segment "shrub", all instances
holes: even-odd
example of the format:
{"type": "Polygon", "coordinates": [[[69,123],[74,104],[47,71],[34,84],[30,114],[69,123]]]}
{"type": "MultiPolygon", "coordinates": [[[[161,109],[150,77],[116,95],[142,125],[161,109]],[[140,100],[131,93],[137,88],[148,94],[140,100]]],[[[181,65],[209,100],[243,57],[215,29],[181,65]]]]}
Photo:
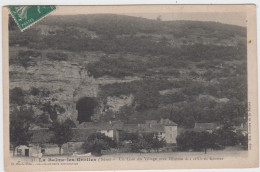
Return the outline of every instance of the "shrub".
{"type": "Polygon", "coordinates": [[[23,90],[19,87],[16,87],[10,90],[10,103],[13,104],[21,105],[25,104],[25,91],[23,90]]]}
{"type": "Polygon", "coordinates": [[[186,151],[190,149],[191,149],[195,151],[200,151],[204,149],[205,153],[206,153],[207,148],[215,148],[216,141],[216,137],[214,135],[207,132],[200,132],[190,131],[186,131],[177,137],[177,144],[181,151],[186,151]]]}
{"type": "Polygon", "coordinates": [[[109,137],[108,137],[101,133],[94,133],[90,135],[85,143],[83,143],[82,148],[86,153],[90,152],[95,155],[100,156],[101,154],[101,150],[106,150],[112,148],[114,148],[118,145],[109,137]]]}
{"type": "Polygon", "coordinates": [[[41,91],[40,90],[40,89],[35,87],[31,87],[30,92],[31,95],[35,96],[39,95],[41,91]]]}
{"type": "Polygon", "coordinates": [[[46,54],[46,57],[51,60],[60,61],[66,61],[68,59],[68,55],[64,53],[56,52],[50,52],[46,54]]]}

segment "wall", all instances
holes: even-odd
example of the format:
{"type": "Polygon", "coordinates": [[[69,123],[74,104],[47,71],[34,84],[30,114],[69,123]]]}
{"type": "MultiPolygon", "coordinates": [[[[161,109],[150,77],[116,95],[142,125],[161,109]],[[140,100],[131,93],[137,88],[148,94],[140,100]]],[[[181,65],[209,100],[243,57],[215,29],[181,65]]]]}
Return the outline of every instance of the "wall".
{"type": "Polygon", "coordinates": [[[177,133],[177,126],[165,126],[165,137],[166,143],[172,143],[170,144],[175,143],[176,143],[177,133]]]}
{"type": "Polygon", "coordinates": [[[64,153],[65,154],[73,154],[75,152],[81,152],[82,150],[82,144],[85,142],[69,142],[67,143],[62,146],[64,153]]]}
{"type": "Polygon", "coordinates": [[[111,138],[114,140],[114,130],[101,130],[100,133],[102,133],[111,138]]]}

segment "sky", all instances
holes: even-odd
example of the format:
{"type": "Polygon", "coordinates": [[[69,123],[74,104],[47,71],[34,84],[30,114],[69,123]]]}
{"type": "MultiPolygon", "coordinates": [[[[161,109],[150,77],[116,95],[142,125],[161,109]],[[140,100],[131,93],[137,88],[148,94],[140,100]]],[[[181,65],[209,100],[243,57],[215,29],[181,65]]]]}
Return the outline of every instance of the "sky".
{"type": "MultiPolygon", "coordinates": [[[[206,11],[204,8],[204,12],[191,12],[187,11],[190,10],[186,8],[184,12],[173,12],[171,13],[172,10],[167,9],[163,10],[162,9],[156,10],[161,12],[151,12],[154,10],[150,10],[150,11],[145,9],[141,10],[134,10],[139,8],[132,8],[133,12],[129,13],[128,7],[126,12],[123,10],[119,10],[116,6],[113,10],[113,7],[109,8],[104,7],[96,8],[86,8],[83,6],[76,6],[72,7],[63,7],[59,9],[58,9],[53,13],[51,14],[56,15],[65,15],[88,14],[105,14],[107,13],[112,14],[116,14],[132,16],[145,18],[150,19],[155,19],[159,16],[161,16],[161,20],[166,21],[170,21],[181,20],[204,21],[211,21],[240,26],[246,26],[246,13],[238,10],[231,12],[225,12],[228,10],[221,12],[208,12],[207,8],[206,11]],[[105,12],[106,10],[110,12],[105,12]]],[[[231,9],[234,10],[235,8],[231,9]]],[[[201,11],[203,10],[198,10],[201,11]]]]}
{"type": "Polygon", "coordinates": [[[246,25],[246,17],[245,13],[233,12],[235,13],[219,13],[221,12],[215,13],[202,13],[196,12],[198,13],[166,13],[140,14],[137,13],[133,14],[125,14],[128,15],[133,16],[146,18],[151,19],[155,19],[159,16],[161,16],[161,20],[165,21],[178,20],[183,20],[202,21],[212,21],[217,22],[234,25],[243,26],[245,27],[246,25]]]}

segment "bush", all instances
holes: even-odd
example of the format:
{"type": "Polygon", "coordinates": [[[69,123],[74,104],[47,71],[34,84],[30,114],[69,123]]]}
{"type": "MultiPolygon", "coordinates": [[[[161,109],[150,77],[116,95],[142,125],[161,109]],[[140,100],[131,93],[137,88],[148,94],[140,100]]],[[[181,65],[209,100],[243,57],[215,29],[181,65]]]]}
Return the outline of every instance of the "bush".
{"type": "Polygon", "coordinates": [[[157,151],[158,153],[159,148],[162,148],[166,143],[164,139],[159,139],[156,133],[143,133],[142,135],[138,135],[137,134],[138,138],[136,138],[136,134],[133,140],[130,140],[133,142],[130,145],[130,151],[133,152],[139,152],[143,149],[147,150],[149,153],[152,149],[157,151]]]}
{"type": "Polygon", "coordinates": [[[217,138],[217,142],[219,145],[226,146],[234,146],[238,144],[239,143],[238,140],[237,134],[231,130],[227,129],[222,129],[224,128],[217,130],[213,133],[215,134],[217,138]]]}
{"type": "Polygon", "coordinates": [[[40,89],[35,87],[31,87],[30,92],[31,95],[35,96],[39,95],[41,91],[40,90],[40,89]]]}
{"type": "Polygon", "coordinates": [[[42,105],[41,110],[44,112],[49,114],[52,121],[53,119],[53,121],[57,120],[58,115],[64,113],[65,111],[65,109],[61,106],[56,104],[54,105],[53,106],[49,100],[48,102],[46,102],[42,105]]]}
{"type": "Polygon", "coordinates": [[[238,141],[239,143],[242,147],[243,148],[247,150],[248,148],[248,134],[244,135],[242,133],[238,133],[238,137],[237,135],[238,141]]]}
{"type": "Polygon", "coordinates": [[[10,103],[13,104],[21,105],[25,104],[25,91],[23,90],[19,87],[16,87],[10,90],[10,103]]]}
{"type": "Polygon", "coordinates": [[[120,136],[120,141],[127,141],[138,142],[139,137],[137,133],[132,133],[122,132],[120,136]]]}
{"type": "Polygon", "coordinates": [[[87,142],[83,143],[82,148],[86,153],[90,152],[95,155],[100,156],[101,154],[101,150],[106,150],[108,149],[117,147],[117,144],[109,137],[108,137],[101,133],[93,133],[88,137],[87,142]]]}
{"type": "Polygon", "coordinates": [[[39,52],[35,52],[30,50],[28,51],[19,51],[19,52],[17,60],[19,64],[25,68],[29,67],[29,66],[34,64],[33,57],[37,57],[41,55],[41,53],[39,52]]]}
{"type": "Polygon", "coordinates": [[[68,59],[68,55],[64,53],[54,52],[49,52],[51,53],[47,53],[46,56],[48,59],[58,61],[66,61],[68,59]]]}
{"type": "Polygon", "coordinates": [[[177,144],[180,150],[183,151],[191,150],[196,151],[200,151],[204,149],[205,153],[206,153],[207,148],[215,148],[216,142],[216,138],[214,135],[207,132],[200,132],[190,131],[186,131],[177,137],[177,144]]]}

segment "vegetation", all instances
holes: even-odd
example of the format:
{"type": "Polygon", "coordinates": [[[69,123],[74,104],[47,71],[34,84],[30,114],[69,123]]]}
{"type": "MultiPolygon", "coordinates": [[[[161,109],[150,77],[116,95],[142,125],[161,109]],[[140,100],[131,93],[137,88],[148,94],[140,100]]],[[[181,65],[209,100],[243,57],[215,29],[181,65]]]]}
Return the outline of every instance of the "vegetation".
{"type": "Polygon", "coordinates": [[[177,144],[180,150],[183,151],[191,150],[195,151],[199,151],[204,150],[206,155],[207,149],[222,149],[226,147],[224,146],[232,146],[239,145],[243,146],[244,149],[247,149],[248,140],[247,135],[243,135],[242,133],[238,132],[234,132],[231,126],[227,127],[226,125],[220,129],[216,130],[212,132],[214,133],[204,132],[186,131],[177,137],[177,144]]]}
{"type": "Polygon", "coordinates": [[[54,52],[48,52],[46,55],[47,58],[54,61],[66,61],[68,59],[68,55],[64,53],[54,52]]]}
{"type": "Polygon", "coordinates": [[[10,142],[13,147],[13,155],[14,155],[16,147],[22,145],[27,145],[30,143],[32,135],[29,131],[30,124],[33,120],[34,113],[32,109],[30,108],[21,108],[19,109],[17,108],[10,112],[10,142]]]}
{"type": "Polygon", "coordinates": [[[58,104],[54,104],[54,105],[49,101],[44,103],[43,104],[41,108],[42,111],[49,114],[51,120],[57,120],[58,115],[64,113],[65,111],[65,109],[59,105],[58,104]]]}
{"type": "Polygon", "coordinates": [[[73,136],[72,130],[70,129],[74,126],[70,125],[73,123],[69,121],[71,120],[69,119],[67,119],[67,120],[61,123],[55,120],[49,128],[49,130],[53,132],[53,136],[51,137],[50,142],[58,145],[59,149],[59,154],[61,154],[61,149],[63,144],[69,142],[73,136]]]}
{"type": "MultiPolygon", "coordinates": [[[[248,139],[240,133],[235,134],[232,130],[233,126],[247,121],[247,69],[246,28],[212,22],[174,21],[162,21],[159,16],[157,20],[150,20],[141,18],[117,15],[80,15],[76,16],[52,16],[42,22],[47,29],[53,30],[51,35],[41,33],[40,27],[32,26],[30,32],[21,33],[11,17],[9,28],[10,48],[10,64],[13,68],[21,66],[25,70],[37,63],[41,64],[43,60],[52,62],[55,69],[55,64],[64,61],[71,63],[77,61],[86,61],[80,65],[80,72],[87,71],[89,75],[101,80],[108,77],[117,81],[110,84],[101,83],[98,87],[99,92],[97,98],[89,97],[83,97],[77,102],[78,118],[79,123],[91,121],[93,115],[100,115],[99,121],[118,120],[128,123],[150,119],[168,118],[184,128],[193,128],[196,122],[208,123],[213,122],[226,127],[211,134],[205,133],[186,133],[178,138],[183,150],[191,149],[204,151],[217,145],[224,146],[241,144],[246,148],[248,139]],[[107,97],[118,97],[123,96],[134,96],[132,103],[123,106],[116,112],[111,110],[107,101],[107,97]],[[214,140],[215,144],[204,142],[205,138],[214,140]],[[93,53],[94,60],[88,60],[92,58],[87,56],[89,52],[93,53]],[[100,59],[95,57],[100,51],[103,55],[100,59]],[[194,143],[187,143],[186,139],[195,139],[194,143]],[[133,78],[132,82],[125,82],[127,78],[133,78]],[[68,57],[73,56],[73,60],[68,57]]],[[[54,126],[59,115],[64,114],[65,110],[62,104],[58,104],[51,88],[33,87],[25,91],[25,87],[10,87],[10,108],[12,112],[16,107],[27,106],[32,106],[33,119],[32,123],[41,126],[49,126],[52,121],[54,126]]],[[[145,146],[148,150],[157,149],[153,144],[164,145],[151,135],[146,136],[126,135],[122,138],[131,140],[131,150],[139,153],[145,146]]],[[[102,136],[93,136],[93,139],[84,143],[86,152],[93,148],[98,155],[102,150],[110,148],[105,143],[110,142],[102,136]]],[[[38,82],[38,75],[19,71],[11,70],[10,75],[11,84],[19,79],[30,78],[30,82],[38,82]]],[[[68,92],[61,89],[59,91],[67,95],[68,92]]],[[[73,127],[73,123],[65,125],[73,127]]],[[[52,79],[46,81],[52,83],[52,79]]]]}
{"type": "Polygon", "coordinates": [[[130,141],[130,151],[133,152],[139,152],[142,150],[147,150],[149,153],[151,150],[155,150],[159,153],[159,149],[166,145],[166,143],[164,139],[160,139],[156,133],[144,133],[140,134],[136,133],[131,133],[123,132],[120,137],[121,141],[130,141]]]}
{"type": "Polygon", "coordinates": [[[212,149],[217,147],[215,139],[215,137],[211,134],[207,132],[200,132],[188,131],[184,133],[183,133],[177,137],[177,144],[182,151],[186,151],[190,149],[194,150],[195,151],[199,151],[204,150],[205,154],[206,154],[208,148],[212,148],[212,149]]]}
{"type": "Polygon", "coordinates": [[[93,134],[92,134],[88,137],[87,142],[85,142],[82,146],[83,150],[87,153],[91,152],[93,154],[99,156],[101,155],[101,150],[105,150],[110,148],[112,147],[116,147],[116,143],[109,137],[108,137],[101,133],[95,133],[93,134]]]}
{"type": "Polygon", "coordinates": [[[25,101],[25,94],[24,89],[23,91],[20,87],[16,87],[10,90],[10,103],[16,105],[24,105],[25,101]]]}

